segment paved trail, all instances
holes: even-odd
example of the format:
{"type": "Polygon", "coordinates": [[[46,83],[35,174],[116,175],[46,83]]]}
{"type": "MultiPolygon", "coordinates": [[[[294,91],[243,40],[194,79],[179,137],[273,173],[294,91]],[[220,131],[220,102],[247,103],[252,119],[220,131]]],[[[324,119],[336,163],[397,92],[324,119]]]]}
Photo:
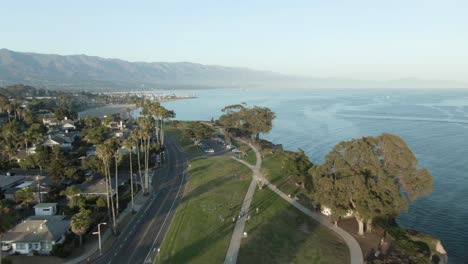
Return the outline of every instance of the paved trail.
{"type": "MultiPolygon", "coordinates": [[[[242,212],[246,212],[244,216],[238,219],[235,228],[224,263],[227,264],[236,263],[245,224],[245,222],[252,198],[255,191],[257,182],[260,178],[260,171],[262,159],[261,155],[257,148],[251,144],[243,140],[237,139],[240,141],[250,146],[254,151],[256,153],[257,161],[255,166],[234,157],[233,158],[249,167],[253,172],[254,176],[244,200],[242,207],[242,212]]],[[[261,179],[264,184],[274,192],[295,207],[335,233],[345,241],[350,251],[351,264],[360,264],[364,263],[363,255],[360,246],[354,237],[344,230],[342,228],[334,226],[327,217],[319,213],[310,210],[299,203],[278,189],[266,179],[261,179]]]]}
{"type": "MultiPolygon", "coordinates": [[[[227,264],[232,264],[236,263],[241,241],[243,234],[246,220],[249,210],[250,205],[257,185],[257,180],[259,177],[261,165],[261,157],[259,152],[256,152],[257,157],[256,161],[256,165],[254,166],[242,160],[232,157],[236,160],[244,164],[250,168],[253,172],[253,176],[250,185],[243,202],[241,209],[240,216],[237,221],[231,239],[224,263],[227,264]]],[[[239,139],[238,140],[250,145],[253,148],[251,144],[239,139]]]]}

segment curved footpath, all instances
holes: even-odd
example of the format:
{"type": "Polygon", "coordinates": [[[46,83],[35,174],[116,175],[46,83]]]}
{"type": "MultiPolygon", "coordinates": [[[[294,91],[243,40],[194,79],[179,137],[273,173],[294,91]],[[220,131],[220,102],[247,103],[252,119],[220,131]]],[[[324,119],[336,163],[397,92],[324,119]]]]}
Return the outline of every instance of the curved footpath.
{"type": "MultiPolygon", "coordinates": [[[[238,220],[235,227],[224,263],[236,263],[245,224],[245,219],[254,194],[257,181],[260,175],[261,161],[261,155],[258,149],[251,144],[241,139],[236,139],[242,142],[249,145],[255,152],[257,159],[256,165],[253,166],[242,160],[232,157],[236,160],[246,165],[252,170],[254,175],[243,203],[241,211],[242,216],[238,220]],[[242,212],[246,212],[243,216],[242,212]]],[[[343,229],[332,224],[328,218],[319,213],[313,211],[305,207],[278,189],[266,179],[262,179],[265,185],[278,195],[295,207],[318,222],[332,231],[344,240],[350,251],[350,260],[352,264],[360,264],[364,263],[363,255],[360,247],[355,238],[343,229]]]]}
{"type": "MultiPolygon", "coordinates": [[[[240,214],[236,223],[231,239],[229,246],[224,263],[227,264],[232,264],[236,263],[241,241],[243,234],[247,216],[248,214],[250,205],[253,198],[253,195],[256,189],[257,184],[257,180],[259,177],[261,165],[261,157],[259,152],[256,152],[257,157],[255,167],[242,160],[232,157],[234,159],[244,164],[250,168],[253,172],[253,176],[247,192],[242,205],[240,214]]],[[[254,149],[254,148],[251,144],[241,140],[239,140],[247,144],[254,149]]]]}

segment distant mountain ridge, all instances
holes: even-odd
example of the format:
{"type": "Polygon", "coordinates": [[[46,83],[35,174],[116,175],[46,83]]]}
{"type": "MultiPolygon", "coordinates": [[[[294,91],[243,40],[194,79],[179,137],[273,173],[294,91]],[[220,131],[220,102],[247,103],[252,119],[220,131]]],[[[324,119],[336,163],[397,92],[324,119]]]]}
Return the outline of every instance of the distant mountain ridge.
{"type": "Polygon", "coordinates": [[[466,85],[452,82],[415,81],[395,81],[382,83],[378,82],[329,78],[325,79],[291,76],[270,72],[242,68],[208,65],[186,62],[177,62],[173,63],[163,62],[130,62],[118,59],[108,59],[94,56],[80,55],[63,55],[17,52],[6,49],[0,49],[0,86],[19,83],[49,88],[98,90],[109,89],[132,89],[136,90],[160,88],[188,88],[235,87],[250,88],[261,87],[284,88],[380,88],[384,87],[405,88],[422,88],[418,86],[434,88],[454,88],[467,87],[466,85]]]}

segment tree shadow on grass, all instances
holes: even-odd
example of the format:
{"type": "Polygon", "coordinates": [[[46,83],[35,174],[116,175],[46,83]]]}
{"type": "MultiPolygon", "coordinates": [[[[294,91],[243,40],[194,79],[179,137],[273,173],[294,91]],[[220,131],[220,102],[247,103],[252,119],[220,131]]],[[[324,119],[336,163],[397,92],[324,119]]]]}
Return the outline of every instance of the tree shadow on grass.
{"type": "Polygon", "coordinates": [[[262,195],[260,201],[255,201],[253,207],[254,211],[257,204],[259,208],[259,213],[252,212],[252,218],[246,225],[246,232],[248,232],[248,238],[243,238],[238,258],[238,263],[339,263],[346,262],[346,255],[343,259],[343,255],[348,254],[348,262],[350,254],[343,251],[348,249],[345,243],[333,234],[329,234],[326,230],[320,228],[320,224],[314,221],[291,205],[287,204],[278,205],[277,203],[287,203],[268,189],[263,191],[272,193],[256,193],[256,195],[262,195]],[[307,244],[311,248],[304,248],[307,244]],[[307,240],[312,238],[312,242],[307,240]]]}
{"type": "MultiPolygon", "coordinates": [[[[221,226],[215,229],[203,237],[184,247],[173,254],[170,255],[166,258],[160,260],[160,263],[193,263],[194,259],[202,254],[206,253],[206,250],[217,243],[220,240],[229,235],[229,238],[233,231],[235,223],[227,222],[221,226]]],[[[224,261],[224,255],[222,255],[222,259],[210,259],[210,263],[218,263],[224,261]]],[[[225,248],[227,249],[230,239],[229,239],[225,248]]]]}

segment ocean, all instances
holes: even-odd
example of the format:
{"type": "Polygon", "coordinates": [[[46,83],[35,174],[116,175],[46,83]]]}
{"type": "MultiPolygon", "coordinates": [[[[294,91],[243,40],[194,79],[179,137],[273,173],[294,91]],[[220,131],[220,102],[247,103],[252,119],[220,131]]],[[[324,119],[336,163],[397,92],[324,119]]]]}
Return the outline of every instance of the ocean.
{"type": "Polygon", "coordinates": [[[416,230],[439,238],[448,253],[450,263],[465,263],[468,259],[468,185],[468,90],[353,90],[349,89],[333,90],[297,90],[285,89],[281,90],[261,89],[209,89],[205,90],[177,90],[176,94],[193,94],[198,98],[173,101],[164,103],[165,107],[176,111],[178,120],[208,120],[219,117],[223,106],[245,102],[249,105],[267,106],[272,109],[277,115],[271,132],[260,137],[283,145],[284,149],[292,150],[303,149],[314,163],[322,163],[326,154],[340,141],[372,135],[376,136],[384,132],[396,134],[406,141],[416,156],[421,167],[427,167],[433,176],[434,187],[432,194],[420,198],[411,204],[409,210],[398,217],[397,221],[402,227],[416,230]]]}

